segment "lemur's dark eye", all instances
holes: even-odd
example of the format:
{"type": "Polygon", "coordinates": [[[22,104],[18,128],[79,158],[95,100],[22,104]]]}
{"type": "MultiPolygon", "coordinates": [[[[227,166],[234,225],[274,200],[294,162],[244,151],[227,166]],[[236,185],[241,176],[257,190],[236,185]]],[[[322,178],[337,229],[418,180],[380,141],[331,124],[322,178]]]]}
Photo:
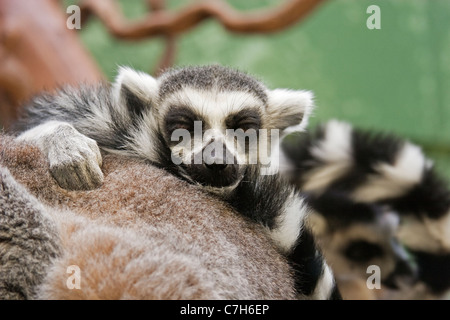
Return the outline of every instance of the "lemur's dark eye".
{"type": "Polygon", "coordinates": [[[194,122],[192,120],[186,119],[181,119],[173,123],[171,123],[172,130],[171,131],[178,129],[184,129],[189,131],[193,130],[194,126],[194,122]]]}
{"type": "Polygon", "coordinates": [[[261,128],[261,118],[258,109],[248,108],[250,109],[245,109],[238,112],[234,114],[228,116],[225,121],[227,128],[234,129],[234,130],[241,129],[244,131],[251,129],[257,130],[261,128]]]}
{"type": "Polygon", "coordinates": [[[238,122],[240,123],[235,124],[233,129],[241,129],[244,131],[248,131],[246,130],[253,129],[258,130],[260,127],[260,121],[259,123],[258,119],[247,119],[245,120],[238,122]]]}
{"type": "Polygon", "coordinates": [[[349,259],[353,261],[362,263],[367,262],[375,258],[383,256],[383,249],[379,245],[371,243],[367,241],[362,240],[352,242],[348,245],[344,251],[345,256],[349,259]]]}
{"type": "Polygon", "coordinates": [[[184,118],[172,119],[167,119],[167,117],[165,123],[166,129],[167,134],[171,134],[174,130],[181,129],[192,131],[194,130],[194,120],[189,119],[182,117],[184,118]]]}
{"type": "Polygon", "coordinates": [[[187,107],[179,106],[175,106],[170,108],[164,118],[165,126],[165,130],[168,135],[172,134],[173,131],[177,129],[182,129],[187,130],[191,132],[194,131],[195,125],[195,121],[201,121],[200,117],[193,112],[192,110],[187,107]]]}

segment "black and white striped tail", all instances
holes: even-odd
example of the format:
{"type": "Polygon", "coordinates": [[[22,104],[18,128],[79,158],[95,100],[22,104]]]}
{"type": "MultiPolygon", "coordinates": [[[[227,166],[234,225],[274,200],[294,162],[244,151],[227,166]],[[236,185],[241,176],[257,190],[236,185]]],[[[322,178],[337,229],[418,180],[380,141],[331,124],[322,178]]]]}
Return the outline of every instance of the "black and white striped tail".
{"type": "Polygon", "coordinates": [[[239,209],[241,213],[264,226],[269,236],[278,248],[287,258],[293,269],[296,287],[299,297],[305,299],[339,299],[340,296],[336,286],[334,276],[321,253],[316,245],[315,240],[305,224],[305,220],[309,212],[309,208],[302,194],[300,193],[279,175],[264,176],[259,174],[255,179],[256,183],[242,183],[236,189],[234,198],[229,199],[230,204],[239,209]]]}
{"type": "Polygon", "coordinates": [[[450,224],[450,193],[447,183],[436,174],[431,160],[425,157],[420,147],[396,136],[355,129],[348,123],[332,120],[301,136],[291,135],[285,139],[283,147],[285,154],[293,166],[292,175],[294,183],[297,187],[315,197],[328,199],[330,194],[341,197],[351,204],[352,210],[363,204],[387,206],[399,214],[401,221],[398,237],[416,256],[422,276],[433,289],[450,288],[450,224]],[[435,261],[446,268],[439,284],[440,288],[433,283],[432,272],[428,272],[431,265],[435,265],[435,261]]]}
{"type": "Polygon", "coordinates": [[[335,279],[332,271],[325,261],[323,256],[316,246],[315,240],[310,230],[304,229],[296,245],[289,256],[290,261],[294,266],[296,285],[297,292],[302,296],[310,299],[321,300],[340,300],[341,296],[336,285],[335,279]]]}

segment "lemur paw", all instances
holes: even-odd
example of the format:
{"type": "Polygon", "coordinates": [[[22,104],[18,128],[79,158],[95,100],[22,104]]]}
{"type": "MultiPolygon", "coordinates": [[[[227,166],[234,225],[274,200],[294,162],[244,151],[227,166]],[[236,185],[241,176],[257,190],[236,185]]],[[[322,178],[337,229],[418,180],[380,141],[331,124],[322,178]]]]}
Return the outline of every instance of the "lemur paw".
{"type": "Polygon", "coordinates": [[[78,132],[71,124],[57,121],[49,121],[31,129],[21,134],[17,139],[20,141],[30,142],[36,144],[39,148],[47,157],[49,162],[51,174],[62,188],[70,190],[89,190],[99,187],[103,182],[103,174],[100,168],[102,164],[102,157],[98,146],[96,142],[88,137],[78,132]]]}
{"type": "Polygon", "coordinates": [[[101,170],[102,160],[101,154],[97,144],[95,141],[81,134],[71,126],[60,127],[49,137],[47,137],[47,152],[51,174],[62,188],[70,190],[88,190],[96,188],[102,185],[103,181],[103,174],[101,170]]]}

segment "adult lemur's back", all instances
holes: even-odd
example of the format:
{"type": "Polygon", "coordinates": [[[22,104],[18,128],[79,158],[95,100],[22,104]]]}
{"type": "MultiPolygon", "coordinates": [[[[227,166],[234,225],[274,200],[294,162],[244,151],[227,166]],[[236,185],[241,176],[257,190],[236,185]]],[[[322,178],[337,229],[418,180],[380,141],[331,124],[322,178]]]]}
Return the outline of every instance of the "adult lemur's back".
{"type": "Polygon", "coordinates": [[[52,175],[63,188],[78,190],[91,189],[100,185],[104,179],[101,169],[102,158],[99,148],[107,152],[140,158],[165,169],[182,179],[197,185],[227,201],[240,213],[263,225],[280,250],[290,258],[302,277],[297,280],[299,293],[315,298],[338,297],[331,271],[318,253],[313,241],[309,241],[307,230],[301,232],[307,209],[300,194],[277,173],[276,157],[274,153],[281,137],[290,132],[303,130],[313,105],[311,92],[281,89],[269,90],[260,82],[244,73],[219,66],[205,66],[170,70],[157,79],[146,74],[122,67],[113,86],[101,85],[95,88],[65,89],[52,96],[43,96],[36,99],[24,110],[24,118],[16,125],[20,134],[17,139],[33,142],[47,155],[52,175]]]}

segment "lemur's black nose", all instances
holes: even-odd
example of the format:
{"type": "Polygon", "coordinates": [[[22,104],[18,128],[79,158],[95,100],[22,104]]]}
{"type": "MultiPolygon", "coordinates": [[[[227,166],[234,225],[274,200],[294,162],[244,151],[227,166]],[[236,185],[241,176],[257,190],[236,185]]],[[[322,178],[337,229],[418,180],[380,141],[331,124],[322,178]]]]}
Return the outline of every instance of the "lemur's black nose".
{"type": "Polygon", "coordinates": [[[228,165],[229,164],[216,164],[218,163],[206,164],[205,162],[205,166],[209,169],[215,171],[220,171],[225,169],[228,165]]]}

